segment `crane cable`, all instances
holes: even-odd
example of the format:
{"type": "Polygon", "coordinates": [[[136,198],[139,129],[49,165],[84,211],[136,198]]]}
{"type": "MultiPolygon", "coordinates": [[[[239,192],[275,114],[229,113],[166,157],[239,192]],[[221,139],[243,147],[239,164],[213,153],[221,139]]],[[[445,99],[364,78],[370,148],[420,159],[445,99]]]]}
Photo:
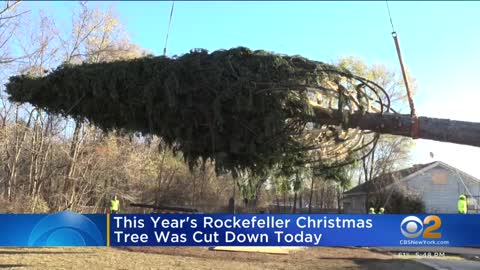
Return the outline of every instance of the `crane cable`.
{"type": "MultiPolygon", "coordinates": [[[[414,140],[419,137],[419,124],[415,109],[415,108],[408,81],[407,74],[406,74],[402,58],[399,44],[397,34],[395,30],[388,2],[388,0],[386,0],[386,4],[389,18],[392,29],[392,36],[394,40],[395,45],[401,68],[404,81],[407,93],[407,97],[409,102],[411,114],[411,136],[414,140]]],[[[394,182],[387,198],[383,205],[383,209],[387,206],[389,201],[396,186],[395,180],[394,178],[394,182]]]]}
{"type": "Polygon", "coordinates": [[[395,45],[401,68],[404,81],[407,93],[407,97],[409,102],[411,114],[411,138],[415,139],[419,138],[419,123],[414,104],[408,81],[407,75],[405,69],[402,58],[400,48],[396,31],[395,31],[393,22],[388,2],[388,0],[386,0],[386,4],[389,17],[392,29],[392,36],[394,40],[395,45]]]}
{"type": "Polygon", "coordinates": [[[166,56],[167,46],[169,33],[172,19],[173,15],[175,1],[172,1],[172,3],[170,15],[168,26],[167,30],[165,43],[163,52],[163,56],[166,56]]]}

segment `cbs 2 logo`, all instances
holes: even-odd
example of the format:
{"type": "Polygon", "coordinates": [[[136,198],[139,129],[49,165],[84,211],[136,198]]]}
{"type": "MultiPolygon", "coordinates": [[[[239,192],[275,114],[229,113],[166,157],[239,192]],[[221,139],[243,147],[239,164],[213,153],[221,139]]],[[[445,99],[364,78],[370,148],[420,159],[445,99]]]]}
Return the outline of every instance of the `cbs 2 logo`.
{"type": "Polygon", "coordinates": [[[440,217],[433,215],[429,215],[424,218],[423,222],[417,217],[413,216],[409,216],[403,219],[400,226],[401,232],[405,237],[410,238],[416,238],[420,236],[423,231],[423,238],[441,238],[441,232],[436,232],[441,226],[441,221],[440,217]]]}

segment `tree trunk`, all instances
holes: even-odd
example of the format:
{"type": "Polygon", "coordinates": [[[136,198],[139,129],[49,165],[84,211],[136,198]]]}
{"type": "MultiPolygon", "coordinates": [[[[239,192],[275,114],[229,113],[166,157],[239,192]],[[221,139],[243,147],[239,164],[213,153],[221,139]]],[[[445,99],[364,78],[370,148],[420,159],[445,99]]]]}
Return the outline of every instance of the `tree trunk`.
{"type": "MultiPolygon", "coordinates": [[[[375,165],[375,157],[376,145],[374,145],[371,156],[363,157],[362,162],[364,173],[366,186],[373,178],[373,169],[375,165]],[[370,159],[370,162],[368,162],[368,159],[370,159]]],[[[365,207],[366,213],[369,213],[370,203],[370,188],[367,188],[366,194],[365,207]]]]}
{"type": "Polygon", "coordinates": [[[280,213],[280,201],[278,197],[278,195],[275,195],[276,202],[277,212],[278,213],[280,213]]]}
{"type": "Polygon", "coordinates": [[[337,211],[339,214],[342,213],[341,201],[342,199],[342,190],[339,188],[336,189],[337,205],[337,211]]]}
{"type": "MultiPolygon", "coordinates": [[[[162,157],[160,165],[159,173],[157,179],[157,191],[155,195],[155,199],[154,204],[156,205],[160,204],[161,198],[162,186],[161,188],[162,182],[163,173],[165,165],[166,150],[164,147],[162,150],[162,157]]],[[[192,196],[192,205],[194,205],[194,199],[192,196]]]]}
{"type": "Polygon", "coordinates": [[[293,205],[292,209],[292,213],[295,214],[296,212],[297,196],[297,191],[295,191],[294,194],[293,205]]]}
{"type": "Polygon", "coordinates": [[[5,187],[6,194],[6,198],[11,202],[15,196],[17,172],[17,167],[19,163],[23,148],[23,145],[25,141],[27,136],[27,132],[30,127],[31,119],[32,121],[35,108],[30,112],[27,123],[23,128],[19,120],[19,108],[17,105],[15,112],[14,133],[13,152],[14,153],[10,154],[8,148],[6,152],[8,158],[12,158],[12,162],[10,166],[8,159],[6,165],[6,166],[9,177],[6,182],[6,189],[5,187]],[[18,129],[23,129],[23,134],[22,132],[18,129]]]}
{"type": "Polygon", "coordinates": [[[314,185],[314,180],[313,176],[311,180],[310,193],[309,200],[308,213],[311,214],[312,206],[312,202],[314,185]]]}
{"type": "MultiPolygon", "coordinates": [[[[424,117],[418,117],[418,138],[480,147],[480,123],[424,117]]],[[[359,113],[355,113],[349,116],[348,127],[353,128],[359,128],[363,130],[370,130],[379,133],[396,135],[408,137],[412,137],[411,132],[411,128],[412,124],[410,115],[402,114],[387,114],[369,113],[362,115],[359,113]]],[[[315,116],[310,120],[313,122],[323,124],[338,125],[341,121],[339,114],[334,110],[327,111],[319,108],[315,108],[315,116]]]]}
{"type": "Polygon", "coordinates": [[[236,190],[237,182],[236,178],[233,178],[233,197],[232,195],[233,201],[233,214],[236,214],[237,211],[236,206],[236,190]]]}
{"type": "Polygon", "coordinates": [[[196,202],[196,194],[195,196],[196,190],[196,181],[197,175],[196,172],[193,176],[193,182],[192,199],[192,204],[191,202],[192,208],[195,208],[196,202]]]}
{"type": "MultiPolygon", "coordinates": [[[[75,183],[73,177],[76,169],[78,153],[80,141],[80,132],[82,127],[82,123],[75,119],[75,127],[69,152],[69,164],[64,179],[63,194],[67,196],[65,197],[66,201],[66,210],[68,210],[72,204],[72,200],[75,194],[75,189],[74,191],[75,183]],[[71,192],[69,200],[68,198],[68,193],[71,192]]],[[[59,207],[63,206],[59,202],[59,207]]]]}
{"type": "Polygon", "coordinates": [[[255,192],[254,197],[252,201],[252,207],[257,208],[258,202],[260,200],[262,187],[263,185],[266,181],[266,179],[262,179],[261,181],[257,182],[255,189],[255,192]]]}
{"type": "Polygon", "coordinates": [[[303,198],[302,194],[303,194],[302,191],[299,195],[299,201],[298,199],[299,207],[298,205],[299,209],[302,209],[303,205],[303,198]]]}

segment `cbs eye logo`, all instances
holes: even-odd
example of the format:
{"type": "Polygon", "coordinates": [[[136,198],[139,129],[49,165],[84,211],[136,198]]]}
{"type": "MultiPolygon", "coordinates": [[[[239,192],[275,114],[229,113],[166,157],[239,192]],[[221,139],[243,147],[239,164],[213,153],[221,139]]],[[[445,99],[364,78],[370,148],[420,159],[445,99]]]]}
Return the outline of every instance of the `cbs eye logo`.
{"type": "Polygon", "coordinates": [[[38,222],[30,233],[28,241],[28,246],[101,246],[105,244],[103,236],[94,222],[85,216],[71,212],[61,212],[56,214],[48,215],[38,222]]]}
{"type": "Polygon", "coordinates": [[[423,221],[417,217],[413,216],[409,216],[403,219],[400,226],[401,233],[408,238],[418,238],[421,234],[423,238],[441,238],[441,232],[434,232],[441,227],[441,220],[438,216],[432,215],[426,217],[425,217],[423,221]]]}

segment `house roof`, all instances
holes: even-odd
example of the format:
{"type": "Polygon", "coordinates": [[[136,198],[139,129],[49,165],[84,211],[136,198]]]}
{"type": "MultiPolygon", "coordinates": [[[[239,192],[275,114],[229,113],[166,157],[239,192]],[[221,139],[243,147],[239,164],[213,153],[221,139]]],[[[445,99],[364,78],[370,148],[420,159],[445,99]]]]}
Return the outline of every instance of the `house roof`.
{"type": "Polygon", "coordinates": [[[370,190],[371,192],[376,187],[380,186],[385,187],[391,184],[395,181],[398,181],[407,177],[437,162],[432,162],[425,164],[416,164],[411,167],[392,172],[381,175],[374,178],[370,181],[359,185],[344,193],[345,195],[349,195],[357,193],[365,193],[370,190]]]}

